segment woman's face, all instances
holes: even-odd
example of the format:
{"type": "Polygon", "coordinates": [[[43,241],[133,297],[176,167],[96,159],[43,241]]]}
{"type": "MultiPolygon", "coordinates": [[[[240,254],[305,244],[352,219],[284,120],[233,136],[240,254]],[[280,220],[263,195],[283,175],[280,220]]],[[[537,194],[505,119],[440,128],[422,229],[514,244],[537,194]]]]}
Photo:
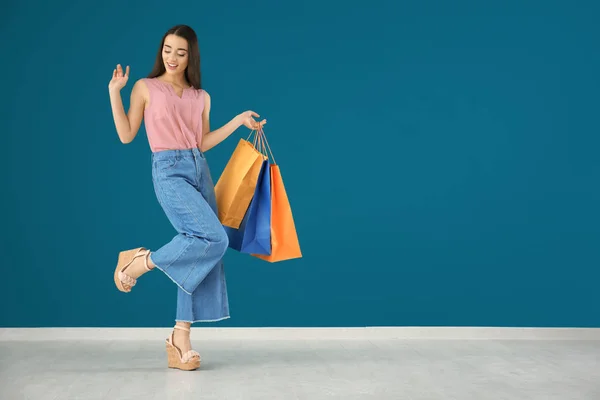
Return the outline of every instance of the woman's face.
{"type": "Polygon", "coordinates": [[[165,39],[162,52],[164,65],[168,74],[182,74],[188,66],[188,44],[186,39],[172,34],[170,34],[165,39]]]}

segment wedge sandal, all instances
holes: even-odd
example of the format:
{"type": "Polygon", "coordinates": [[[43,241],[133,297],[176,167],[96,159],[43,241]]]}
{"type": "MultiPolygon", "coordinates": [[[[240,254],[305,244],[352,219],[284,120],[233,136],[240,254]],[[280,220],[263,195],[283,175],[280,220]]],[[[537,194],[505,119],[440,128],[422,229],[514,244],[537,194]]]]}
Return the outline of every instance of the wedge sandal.
{"type": "Polygon", "coordinates": [[[118,289],[123,292],[130,292],[132,287],[136,285],[137,281],[136,279],[126,274],[125,271],[137,258],[144,257],[144,266],[147,271],[151,271],[153,269],[148,266],[148,257],[151,251],[142,247],[134,249],[120,252],[119,254],[117,266],[114,273],[114,280],[118,289]]]}
{"type": "MultiPolygon", "coordinates": [[[[201,359],[199,353],[193,350],[188,351],[184,354],[182,354],[180,349],[174,345],[173,336],[174,338],[174,330],[166,341],[166,348],[168,360],[168,367],[171,368],[189,371],[194,370],[200,367],[201,359]]],[[[190,329],[175,325],[174,329],[178,329],[190,332],[190,329]]]]}

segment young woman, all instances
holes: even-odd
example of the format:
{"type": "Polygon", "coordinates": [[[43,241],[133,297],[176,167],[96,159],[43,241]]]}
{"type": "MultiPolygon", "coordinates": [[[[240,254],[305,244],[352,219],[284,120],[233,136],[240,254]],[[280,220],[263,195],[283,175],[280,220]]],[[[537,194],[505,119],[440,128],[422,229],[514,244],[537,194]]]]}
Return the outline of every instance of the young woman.
{"type": "Polygon", "coordinates": [[[211,97],[201,86],[200,57],[196,34],[190,26],[178,25],[168,30],[162,38],[153,70],[148,77],[137,81],[132,88],[129,112],[125,113],[120,93],[129,78],[129,65],[124,72],[120,64],[116,66],[108,87],[116,130],[122,143],[129,143],[135,138],[143,119],[152,153],[152,178],[157,199],[177,233],[169,243],[154,251],[142,247],[120,252],[114,275],[115,284],[120,291],[129,292],[143,274],[157,268],[169,277],[178,287],[178,291],[175,328],[166,342],[169,367],[190,370],[200,367],[200,355],[192,349],[189,336],[191,323],[217,321],[229,318],[228,296],[222,258],[228,246],[228,238],[217,216],[214,186],[204,153],[221,142],[243,125],[250,129],[259,129],[266,121],[257,122],[253,117],[260,117],[256,112],[248,111],[239,114],[221,128],[211,131],[209,120],[211,97]]]}

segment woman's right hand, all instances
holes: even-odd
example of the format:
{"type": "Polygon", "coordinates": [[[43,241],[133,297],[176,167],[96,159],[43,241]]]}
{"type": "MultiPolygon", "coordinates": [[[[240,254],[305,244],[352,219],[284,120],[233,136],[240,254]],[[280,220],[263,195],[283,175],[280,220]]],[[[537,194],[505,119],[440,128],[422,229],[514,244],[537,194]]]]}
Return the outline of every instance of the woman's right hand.
{"type": "Polygon", "coordinates": [[[123,70],[120,64],[118,64],[116,69],[113,70],[113,75],[111,80],[108,85],[109,91],[120,91],[124,87],[125,87],[128,80],[130,68],[128,65],[126,68],[125,74],[123,74],[123,70]]]}

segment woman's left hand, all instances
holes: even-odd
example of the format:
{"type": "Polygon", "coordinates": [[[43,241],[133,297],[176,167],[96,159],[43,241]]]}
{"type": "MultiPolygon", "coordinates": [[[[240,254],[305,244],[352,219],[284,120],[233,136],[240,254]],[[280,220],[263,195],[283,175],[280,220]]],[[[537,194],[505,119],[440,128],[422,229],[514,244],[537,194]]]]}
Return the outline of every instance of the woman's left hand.
{"type": "Polygon", "coordinates": [[[237,116],[241,124],[252,130],[256,130],[260,128],[266,124],[266,119],[264,119],[260,122],[256,121],[253,117],[259,118],[261,116],[253,111],[247,111],[242,113],[237,116]]]}

